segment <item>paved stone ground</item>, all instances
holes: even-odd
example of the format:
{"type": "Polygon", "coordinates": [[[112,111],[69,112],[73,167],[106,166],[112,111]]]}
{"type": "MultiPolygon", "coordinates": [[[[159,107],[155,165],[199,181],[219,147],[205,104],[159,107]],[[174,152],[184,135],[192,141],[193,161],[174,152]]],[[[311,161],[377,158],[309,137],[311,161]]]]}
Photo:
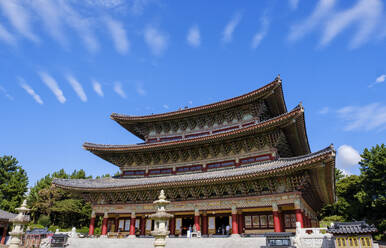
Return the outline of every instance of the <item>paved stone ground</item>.
{"type": "MultiPolygon", "coordinates": [[[[189,238],[191,239],[183,238],[173,238],[167,239],[167,243],[166,248],[259,248],[265,245],[265,237],[241,238],[230,238],[189,238]]],[[[93,239],[89,238],[83,238],[85,239],[78,238],[80,239],[70,239],[69,242],[70,243],[69,248],[121,248],[125,247],[136,248],[153,248],[154,238],[121,239],[115,239],[97,238],[93,239]]]]}

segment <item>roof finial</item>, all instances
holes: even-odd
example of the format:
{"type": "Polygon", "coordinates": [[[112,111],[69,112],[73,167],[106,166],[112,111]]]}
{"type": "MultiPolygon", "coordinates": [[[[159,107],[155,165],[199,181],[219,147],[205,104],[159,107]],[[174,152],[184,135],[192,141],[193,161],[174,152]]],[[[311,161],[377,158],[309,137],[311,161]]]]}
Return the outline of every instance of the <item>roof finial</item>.
{"type": "Polygon", "coordinates": [[[277,81],[281,82],[281,79],[280,74],[278,74],[275,79],[275,81],[277,81]]]}

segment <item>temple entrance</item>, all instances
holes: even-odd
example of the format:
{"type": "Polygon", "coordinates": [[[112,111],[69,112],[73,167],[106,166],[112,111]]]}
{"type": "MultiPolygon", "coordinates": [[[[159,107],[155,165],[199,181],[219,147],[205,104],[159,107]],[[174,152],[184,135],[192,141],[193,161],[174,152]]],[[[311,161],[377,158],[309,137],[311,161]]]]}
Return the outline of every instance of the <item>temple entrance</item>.
{"type": "Polygon", "coordinates": [[[193,230],[194,220],[194,218],[189,216],[190,217],[184,217],[182,218],[181,229],[181,235],[186,235],[188,230],[189,230],[190,227],[192,231],[193,230]]]}
{"type": "Polygon", "coordinates": [[[215,218],[216,234],[219,235],[226,235],[228,234],[230,229],[229,216],[216,216],[215,218]],[[227,230],[227,225],[228,227],[228,233],[227,230]]]}

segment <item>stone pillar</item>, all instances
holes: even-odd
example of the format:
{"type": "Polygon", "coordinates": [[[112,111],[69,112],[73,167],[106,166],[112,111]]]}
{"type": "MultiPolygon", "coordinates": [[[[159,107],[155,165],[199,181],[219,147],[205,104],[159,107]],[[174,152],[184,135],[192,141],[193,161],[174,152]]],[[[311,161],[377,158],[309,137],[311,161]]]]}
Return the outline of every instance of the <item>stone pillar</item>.
{"type": "Polygon", "coordinates": [[[231,211],[232,215],[232,237],[239,237],[238,223],[238,219],[237,216],[238,216],[236,207],[232,207],[232,213],[231,211]]]}
{"type": "Polygon", "coordinates": [[[8,224],[5,224],[2,236],[0,243],[1,244],[5,244],[5,241],[7,233],[8,228],[8,224]]]}
{"type": "Polygon", "coordinates": [[[174,217],[170,219],[169,227],[170,235],[173,235],[174,237],[175,233],[175,217],[174,217]]]}
{"type": "Polygon", "coordinates": [[[198,209],[195,209],[194,216],[194,225],[196,229],[196,231],[200,231],[200,225],[199,221],[200,217],[200,214],[198,209]]]}
{"type": "Polygon", "coordinates": [[[237,215],[238,225],[238,233],[241,234],[243,233],[243,217],[241,212],[240,211],[237,215]]]}
{"type": "Polygon", "coordinates": [[[92,211],[90,223],[89,228],[89,236],[94,235],[95,224],[95,220],[96,216],[94,211],[92,211]]]}
{"type": "Polygon", "coordinates": [[[302,229],[303,227],[304,229],[304,216],[300,206],[300,200],[295,200],[294,203],[295,210],[296,216],[296,222],[299,222],[302,229]]]}
{"type": "Polygon", "coordinates": [[[106,212],[105,211],[102,223],[101,235],[107,235],[107,229],[108,217],[108,213],[106,212]]]}
{"type": "Polygon", "coordinates": [[[132,212],[131,214],[130,225],[129,234],[129,238],[133,238],[137,237],[135,235],[135,227],[136,217],[135,212],[132,212]]]}
{"type": "Polygon", "coordinates": [[[140,220],[141,220],[140,223],[140,234],[141,236],[145,236],[146,234],[146,221],[145,216],[142,216],[140,220]]]}
{"type": "Polygon", "coordinates": [[[280,215],[278,207],[276,203],[273,203],[272,206],[273,217],[274,223],[274,232],[281,232],[283,228],[282,228],[281,224],[282,226],[281,218],[280,220],[280,215]]]}
{"type": "Polygon", "coordinates": [[[208,235],[208,217],[206,212],[203,212],[202,219],[202,234],[204,235],[208,235]]]}

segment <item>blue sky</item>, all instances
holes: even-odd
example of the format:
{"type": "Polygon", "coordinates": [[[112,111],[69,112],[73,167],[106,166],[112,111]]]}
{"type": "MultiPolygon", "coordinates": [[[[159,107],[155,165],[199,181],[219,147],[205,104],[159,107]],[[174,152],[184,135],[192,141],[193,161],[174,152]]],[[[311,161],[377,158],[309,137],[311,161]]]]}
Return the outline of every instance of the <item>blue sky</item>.
{"type": "Polygon", "coordinates": [[[0,154],[14,155],[27,171],[31,185],[44,175],[63,168],[69,171],[82,168],[92,176],[115,172],[119,169],[82,149],[83,141],[110,144],[130,144],[140,141],[109,118],[112,112],[139,115],[172,111],[185,106],[193,107],[233,97],[256,89],[270,82],[280,73],[286,102],[289,110],[302,101],[305,108],[306,123],[312,151],[316,151],[333,143],[338,152],[337,165],[349,173],[358,173],[358,155],[366,147],[385,142],[386,138],[386,45],[386,21],[385,2],[378,0],[360,0],[348,1],[328,0],[310,1],[300,0],[232,1],[88,0],[0,0],[0,154]]]}

